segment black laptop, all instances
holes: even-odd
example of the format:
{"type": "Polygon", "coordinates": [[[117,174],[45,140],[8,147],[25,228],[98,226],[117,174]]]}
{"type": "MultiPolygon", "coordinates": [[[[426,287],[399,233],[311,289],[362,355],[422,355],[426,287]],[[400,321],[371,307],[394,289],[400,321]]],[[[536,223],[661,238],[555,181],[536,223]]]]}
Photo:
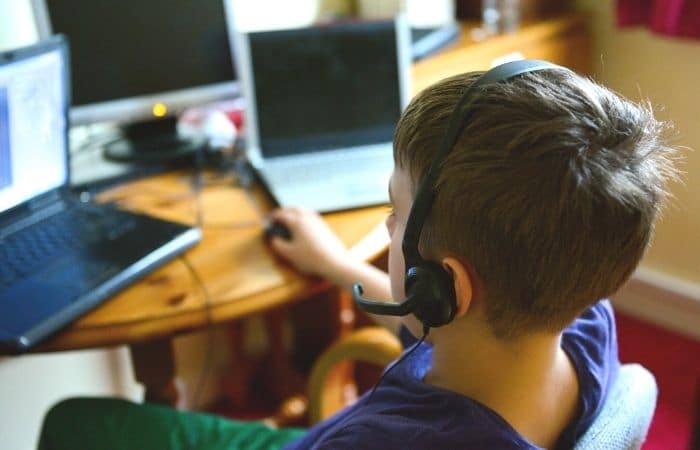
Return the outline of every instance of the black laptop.
{"type": "Polygon", "coordinates": [[[63,37],[57,36],[30,47],[0,53],[0,353],[21,353],[136,280],[197,243],[201,238],[201,231],[197,228],[120,210],[110,206],[81,201],[69,191],[68,111],[70,106],[68,50],[63,37]]]}

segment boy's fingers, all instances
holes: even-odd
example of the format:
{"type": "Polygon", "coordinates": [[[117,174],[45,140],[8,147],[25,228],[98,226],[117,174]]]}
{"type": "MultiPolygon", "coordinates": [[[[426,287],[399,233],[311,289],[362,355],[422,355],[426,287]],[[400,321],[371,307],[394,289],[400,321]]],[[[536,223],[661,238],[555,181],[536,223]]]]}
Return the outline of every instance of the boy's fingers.
{"type": "Polygon", "coordinates": [[[286,221],[285,220],[285,219],[287,215],[285,211],[280,209],[277,209],[272,211],[268,214],[268,218],[272,220],[286,221]]]}
{"type": "Polygon", "coordinates": [[[290,243],[281,237],[277,236],[273,236],[270,241],[271,247],[278,253],[284,256],[288,253],[291,245],[290,243]]]}
{"type": "Polygon", "coordinates": [[[269,218],[272,220],[281,222],[285,225],[290,226],[297,222],[297,216],[294,211],[287,209],[278,209],[273,211],[269,214],[269,218]]]}

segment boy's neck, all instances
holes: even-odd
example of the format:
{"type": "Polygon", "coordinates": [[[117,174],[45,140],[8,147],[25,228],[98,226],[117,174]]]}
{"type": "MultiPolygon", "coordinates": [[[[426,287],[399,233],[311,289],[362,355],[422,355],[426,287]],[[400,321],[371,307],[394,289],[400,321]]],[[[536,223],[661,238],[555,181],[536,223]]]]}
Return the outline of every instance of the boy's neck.
{"type": "Polygon", "coordinates": [[[538,334],[507,341],[497,339],[482,323],[459,324],[435,330],[432,341],[433,345],[432,364],[424,382],[465,395],[487,406],[499,414],[517,431],[535,444],[549,448],[553,447],[560,433],[576,415],[578,404],[578,382],[574,368],[560,345],[561,334],[538,334]],[[544,427],[542,423],[551,425],[544,427]]]}

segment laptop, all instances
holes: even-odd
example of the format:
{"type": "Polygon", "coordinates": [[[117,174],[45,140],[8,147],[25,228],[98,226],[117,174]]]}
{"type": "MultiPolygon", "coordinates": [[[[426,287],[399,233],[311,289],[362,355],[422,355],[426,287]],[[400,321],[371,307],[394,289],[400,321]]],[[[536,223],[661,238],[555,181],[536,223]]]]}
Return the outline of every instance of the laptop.
{"type": "Polygon", "coordinates": [[[68,151],[69,69],[67,44],[60,35],[36,45],[12,51],[0,52],[0,353],[22,353],[147,273],[197,243],[201,238],[200,229],[119,210],[113,207],[79,200],[68,188],[69,176],[68,151]]]}
{"type": "Polygon", "coordinates": [[[390,21],[353,22],[286,30],[247,32],[232,31],[234,55],[246,108],[245,125],[249,160],[276,201],[282,206],[299,206],[322,212],[388,203],[387,185],[393,168],[392,142],[395,126],[410,97],[409,68],[412,54],[409,27],[403,18],[390,21]]]}

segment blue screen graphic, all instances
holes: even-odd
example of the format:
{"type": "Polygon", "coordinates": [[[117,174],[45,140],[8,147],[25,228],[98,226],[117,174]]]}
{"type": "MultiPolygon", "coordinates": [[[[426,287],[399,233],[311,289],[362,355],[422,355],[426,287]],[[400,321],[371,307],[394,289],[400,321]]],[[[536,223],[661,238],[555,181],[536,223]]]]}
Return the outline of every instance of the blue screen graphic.
{"type": "Polygon", "coordinates": [[[3,88],[0,88],[0,189],[1,189],[11,184],[12,180],[10,146],[8,102],[7,89],[3,88]]]}

